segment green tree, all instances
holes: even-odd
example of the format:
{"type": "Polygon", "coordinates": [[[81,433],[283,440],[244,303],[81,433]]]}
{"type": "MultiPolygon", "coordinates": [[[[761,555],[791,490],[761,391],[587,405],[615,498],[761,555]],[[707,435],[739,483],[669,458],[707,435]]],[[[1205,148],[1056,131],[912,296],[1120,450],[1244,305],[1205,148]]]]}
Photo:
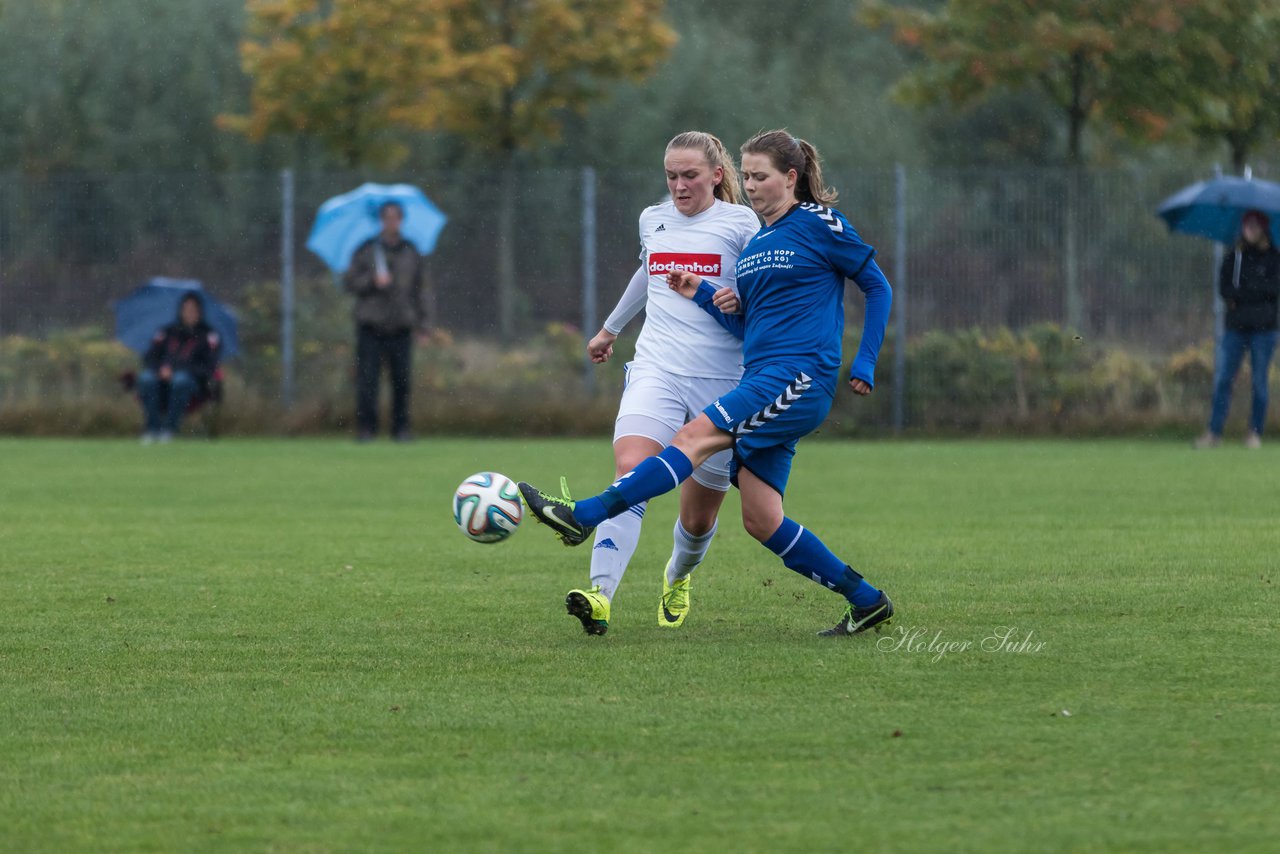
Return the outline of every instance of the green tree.
{"type": "Polygon", "coordinates": [[[643,168],[651,178],[650,194],[661,191],[660,147],[680,130],[701,129],[717,134],[734,153],[739,143],[761,129],[784,126],[816,143],[833,170],[864,168],[904,158],[916,162],[923,156],[914,137],[915,118],[883,96],[888,83],[906,67],[902,57],[883,32],[863,26],[850,15],[848,4],[821,0],[699,0],[695,3],[670,3],[668,16],[680,36],[679,49],[641,85],[619,85],[608,101],[592,108],[586,119],[574,121],[565,135],[566,148],[578,157],[615,168],[643,168]]]}
{"type": "Polygon", "coordinates": [[[661,18],[664,0],[385,0],[374,4],[349,0],[250,0],[249,35],[242,47],[245,69],[254,80],[250,114],[225,122],[258,140],[275,131],[316,135],[352,165],[395,165],[406,157],[405,132],[444,130],[496,155],[500,171],[497,256],[500,330],[509,334],[515,327],[516,277],[513,241],[517,152],[557,138],[567,115],[604,96],[615,81],[644,78],[666,55],[676,36],[661,18]]]}
{"type": "Polygon", "coordinates": [[[214,116],[239,106],[248,86],[237,66],[236,43],[243,16],[243,0],[116,0],[109,4],[87,0],[28,0],[0,6],[0,158],[0,162],[27,173],[226,170],[250,165],[258,155],[246,142],[215,133],[214,116]]]}
{"type": "Polygon", "coordinates": [[[1132,0],[1124,3],[1089,0],[947,0],[937,12],[910,6],[897,7],[875,0],[864,5],[863,18],[872,25],[890,27],[897,42],[924,59],[897,84],[896,95],[910,104],[946,103],[965,104],[981,100],[1000,90],[1036,90],[1059,110],[1066,130],[1066,160],[1075,166],[1083,162],[1084,133],[1090,122],[1141,97],[1145,71],[1133,58],[1158,52],[1167,34],[1181,28],[1183,7],[1195,5],[1188,0],[1132,0]]]}
{"type": "Polygon", "coordinates": [[[873,25],[890,27],[897,42],[924,59],[898,83],[895,94],[908,103],[925,104],[944,102],[961,105],[983,100],[998,91],[1033,89],[1055,106],[1065,127],[1067,172],[1064,196],[1063,237],[1065,320],[1071,328],[1085,329],[1085,309],[1078,273],[1078,215],[1084,133],[1089,124],[1105,114],[1124,110],[1144,87],[1136,57],[1152,52],[1165,33],[1181,25],[1177,9],[1185,0],[1133,0],[1125,3],[1084,0],[948,0],[935,12],[911,6],[895,7],[876,0],[864,6],[863,18],[873,25]]]}
{"type": "Polygon", "coordinates": [[[1234,171],[1241,173],[1250,155],[1280,132],[1280,101],[1275,94],[1280,88],[1280,4],[1273,0],[1219,0],[1213,3],[1179,3],[1177,26],[1167,27],[1161,40],[1148,55],[1131,57],[1134,75],[1142,75],[1145,84],[1128,103],[1121,125],[1131,135],[1146,138],[1189,136],[1210,147],[1226,146],[1234,171]]]}

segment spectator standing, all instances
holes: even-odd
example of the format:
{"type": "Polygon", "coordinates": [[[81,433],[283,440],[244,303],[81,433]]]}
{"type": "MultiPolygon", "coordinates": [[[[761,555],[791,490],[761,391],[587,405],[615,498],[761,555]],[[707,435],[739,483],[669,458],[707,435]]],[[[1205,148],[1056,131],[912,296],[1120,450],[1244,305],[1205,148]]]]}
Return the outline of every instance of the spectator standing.
{"type": "Polygon", "coordinates": [[[378,433],[378,398],[382,363],[387,363],[392,393],[391,435],[397,441],[410,441],[409,408],[413,337],[416,330],[421,341],[425,342],[434,324],[430,293],[425,282],[422,259],[416,246],[400,234],[405,212],[399,202],[385,202],[378,211],[382,232],[356,249],[344,281],[346,289],[355,296],[354,317],[356,324],[357,441],[371,441],[378,433]]]}
{"type": "Polygon", "coordinates": [[[1269,367],[1275,349],[1280,305],[1280,254],[1272,243],[1269,218],[1256,209],[1245,214],[1235,251],[1225,255],[1219,274],[1218,288],[1226,308],[1223,333],[1217,351],[1211,414],[1207,430],[1195,443],[1196,448],[1212,448],[1220,444],[1230,405],[1233,384],[1246,352],[1250,355],[1252,382],[1252,402],[1249,429],[1244,443],[1249,448],[1260,448],[1267,412],[1269,367]]]}

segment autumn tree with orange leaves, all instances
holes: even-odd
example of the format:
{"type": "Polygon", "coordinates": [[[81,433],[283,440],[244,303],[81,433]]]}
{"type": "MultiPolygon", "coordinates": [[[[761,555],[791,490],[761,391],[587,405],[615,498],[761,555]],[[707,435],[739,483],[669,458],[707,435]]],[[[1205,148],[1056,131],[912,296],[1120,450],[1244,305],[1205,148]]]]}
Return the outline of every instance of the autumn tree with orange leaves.
{"type": "Polygon", "coordinates": [[[1181,26],[1163,39],[1159,50],[1148,59],[1144,103],[1131,105],[1134,114],[1145,121],[1149,137],[1188,135],[1211,146],[1226,146],[1234,172],[1242,172],[1251,153],[1280,132],[1280,4],[1275,0],[1220,0],[1180,4],[1181,26]]]}
{"type": "Polygon", "coordinates": [[[318,139],[350,165],[395,166],[408,152],[400,138],[405,131],[443,131],[456,134],[496,156],[502,188],[497,227],[499,327],[504,334],[514,330],[515,270],[513,242],[516,153],[558,136],[566,113],[583,110],[618,81],[644,79],[667,55],[677,36],[663,20],[663,0],[248,0],[248,35],[242,46],[243,67],[253,81],[249,115],[227,118],[223,123],[258,140],[272,133],[306,134],[318,139]]]}

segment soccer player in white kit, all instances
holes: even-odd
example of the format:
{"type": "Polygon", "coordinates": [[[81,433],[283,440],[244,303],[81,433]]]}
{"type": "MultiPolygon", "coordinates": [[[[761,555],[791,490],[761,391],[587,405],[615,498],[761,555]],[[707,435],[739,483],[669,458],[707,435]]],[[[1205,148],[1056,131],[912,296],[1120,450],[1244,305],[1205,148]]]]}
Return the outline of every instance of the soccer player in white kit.
{"type": "MultiPolygon", "coordinates": [[[[647,313],[632,362],[627,365],[626,381],[615,426],[614,447],[617,477],[623,477],[641,461],[665,448],[683,425],[697,416],[707,404],[736,387],[742,372],[742,343],[691,301],[671,291],[665,276],[674,269],[694,270],[715,288],[734,287],[737,257],[760,227],[754,210],[741,203],[739,178],[733,161],[718,137],[692,130],[675,136],[666,147],[664,162],[670,200],[644,209],[639,218],[642,263],[604,326],[587,346],[595,363],[607,362],[618,334],[643,306],[647,313]]],[[[697,469],[681,490],[679,516],[673,531],[673,550],[667,563],[657,621],[664,627],[680,627],[689,611],[689,576],[702,560],[715,533],[717,514],[729,486],[730,450],[714,455],[697,469]]],[[[591,588],[570,590],[566,598],[567,613],[578,618],[588,634],[603,634],[608,630],[610,603],[638,543],[645,507],[642,503],[596,528],[590,570],[591,588]]]]}

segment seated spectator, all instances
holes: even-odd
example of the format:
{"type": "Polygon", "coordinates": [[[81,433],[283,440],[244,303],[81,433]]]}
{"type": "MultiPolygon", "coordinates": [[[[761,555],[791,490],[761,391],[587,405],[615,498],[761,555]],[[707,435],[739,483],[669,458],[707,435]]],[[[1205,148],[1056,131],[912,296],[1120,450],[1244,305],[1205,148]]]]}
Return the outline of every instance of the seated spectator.
{"type": "Polygon", "coordinates": [[[187,407],[195,396],[205,394],[217,367],[220,343],[218,334],[204,322],[202,304],[198,295],[193,292],[185,295],[180,303],[177,321],[158,330],[150,347],[143,357],[144,368],[137,381],[138,392],[145,414],[145,425],[142,440],[144,444],[169,442],[178,430],[187,407]]]}

